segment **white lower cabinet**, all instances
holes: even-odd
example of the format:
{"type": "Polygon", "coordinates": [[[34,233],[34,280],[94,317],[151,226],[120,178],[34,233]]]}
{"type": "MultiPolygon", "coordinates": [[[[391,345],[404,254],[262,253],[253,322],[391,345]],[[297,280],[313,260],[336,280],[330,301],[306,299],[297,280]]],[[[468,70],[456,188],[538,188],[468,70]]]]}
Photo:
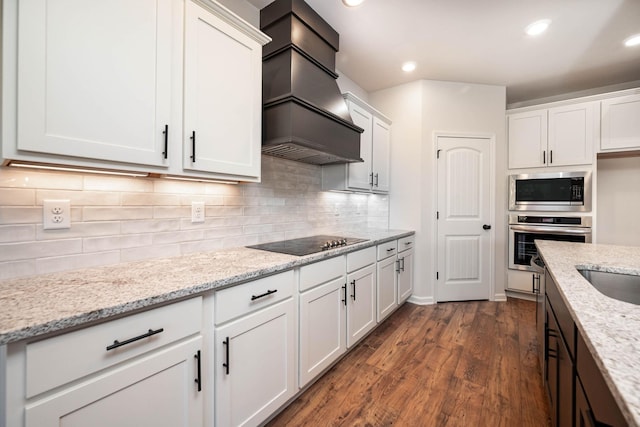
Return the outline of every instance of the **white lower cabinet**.
{"type": "Polygon", "coordinates": [[[372,264],[347,275],[347,347],[351,347],[370,332],[376,325],[376,270],[375,265],[372,264]]]}
{"type": "Polygon", "coordinates": [[[395,310],[398,304],[397,294],[397,259],[396,255],[397,251],[397,241],[395,240],[377,246],[377,321],[379,322],[395,310]]]}
{"type": "Polygon", "coordinates": [[[180,344],[153,353],[136,361],[114,369],[73,387],[69,387],[60,392],[27,405],[25,411],[25,427],[52,427],[56,426],[75,427],[111,427],[115,426],[124,427],[152,426],[156,427],[203,426],[203,403],[202,394],[198,389],[198,368],[202,338],[198,336],[180,344]]]}
{"type": "Polygon", "coordinates": [[[397,273],[398,303],[399,305],[405,302],[409,298],[413,291],[413,277],[414,255],[415,236],[410,236],[398,240],[397,247],[398,245],[397,265],[396,269],[397,273]]]}
{"type": "Polygon", "coordinates": [[[282,292],[291,292],[290,284],[293,280],[293,270],[281,274],[258,280],[224,290],[216,294],[216,307],[243,300],[250,301],[243,316],[215,327],[215,417],[217,426],[251,426],[258,425],[291,398],[297,390],[296,383],[296,313],[294,299],[290,296],[279,302],[269,305],[269,298],[281,298],[282,292]],[[272,292],[276,281],[284,284],[278,293],[272,292]],[[265,290],[261,289],[262,284],[266,285],[265,290]]]}
{"type": "Polygon", "coordinates": [[[346,279],[344,275],[301,294],[299,298],[300,314],[299,335],[300,339],[299,348],[300,367],[299,386],[302,388],[328,367],[346,351],[346,329],[345,325],[347,308],[346,301],[346,279]]]}

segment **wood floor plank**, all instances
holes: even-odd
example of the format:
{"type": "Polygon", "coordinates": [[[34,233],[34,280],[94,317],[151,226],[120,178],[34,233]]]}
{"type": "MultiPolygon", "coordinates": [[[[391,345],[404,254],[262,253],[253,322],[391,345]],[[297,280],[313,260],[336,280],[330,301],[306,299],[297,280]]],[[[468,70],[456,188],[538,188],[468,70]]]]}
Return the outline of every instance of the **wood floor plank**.
{"type": "Polygon", "coordinates": [[[504,426],[550,426],[549,414],[538,365],[535,325],[535,303],[510,299],[506,302],[453,302],[428,306],[404,305],[289,406],[270,422],[269,426],[504,426]]]}

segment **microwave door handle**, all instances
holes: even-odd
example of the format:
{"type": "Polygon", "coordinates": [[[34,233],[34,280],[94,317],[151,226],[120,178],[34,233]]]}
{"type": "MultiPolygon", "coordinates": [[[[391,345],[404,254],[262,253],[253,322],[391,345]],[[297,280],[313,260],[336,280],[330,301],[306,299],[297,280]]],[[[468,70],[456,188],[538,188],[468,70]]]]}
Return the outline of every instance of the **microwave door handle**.
{"type": "Polygon", "coordinates": [[[590,228],[585,229],[575,228],[546,227],[537,227],[533,228],[526,226],[512,225],[509,229],[516,231],[520,231],[535,234],[554,234],[577,235],[585,235],[593,233],[590,228]]]}

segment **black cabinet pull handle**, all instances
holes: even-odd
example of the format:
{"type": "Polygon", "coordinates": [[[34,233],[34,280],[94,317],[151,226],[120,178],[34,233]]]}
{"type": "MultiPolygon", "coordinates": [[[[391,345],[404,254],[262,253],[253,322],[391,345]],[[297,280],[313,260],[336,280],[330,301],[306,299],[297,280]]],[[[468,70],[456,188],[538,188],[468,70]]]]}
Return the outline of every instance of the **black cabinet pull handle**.
{"type": "Polygon", "coordinates": [[[201,392],[202,388],[201,369],[201,352],[199,349],[194,357],[196,358],[197,362],[197,378],[195,379],[195,383],[197,383],[198,391],[199,392],[201,392]]]}
{"type": "Polygon", "coordinates": [[[546,150],[543,150],[543,164],[546,164],[546,150]]]}
{"type": "Polygon", "coordinates": [[[412,244],[412,241],[407,241],[406,243],[405,241],[405,246],[408,246],[412,244]]]}
{"type": "Polygon", "coordinates": [[[114,349],[134,342],[160,333],[165,330],[161,327],[160,329],[154,330],[150,329],[145,333],[141,335],[122,341],[114,340],[113,344],[106,347],[106,352],[114,349]]]}
{"type": "Polygon", "coordinates": [[[372,186],[374,185],[374,182],[373,173],[370,173],[369,176],[370,180],[369,181],[369,185],[372,186]]]}
{"type": "Polygon", "coordinates": [[[375,173],[375,187],[378,187],[379,185],[379,179],[378,181],[379,174],[377,173],[375,173]]]}
{"type": "Polygon", "coordinates": [[[229,375],[230,370],[229,351],[230,344],[229,341],[229,337],[225,337],[227,338],[223,341],[223,345],[225,345],[225,358],[226,362],[222,364],[224,365],[223,366],[226,370],[226,375],[229,375]]]}
{"type": "Polygon", "coordinates": [[[404,257],[399,260],[402,262],[401,269],[404,273],[405,269],[405,259],[404,257]]]}
{"type": "Polygon", "coordinates": [[[163,132],[164,136],[164,150],[162,154],[163,154],[164,159],[167,159],[168,157],[168,124],[166,124],[163,132]]]}
{"type": "Polygon", "coordinates": [[[352,298],[355,302],[356,298],[356,280],[353,280],[351,283],[353,291],[352,296],[352,298]]]}
{"type": "Polygon", "coordinates": [[[401,269],[400,264],[400,259],[396,260],[396,272],[399,273],[400,273],[401,269]]]}
{"type": "Polygon", "coordinates": [[[532,274],[532,293],[535,293],[535,274],[532,274]]]}
{"type": "Polygon", "coordinates": [[[276,290],[267,290],[267,292],[256,296],[257,295],[252,295],[251,300],[251,301],[268,296],[277,292],[277,288],[276,290]]]}
{"type": "Polygon", "coordinates": [[[192,141],[192,154],[191,158],[194,163],[196,162],[196,134],[195,129],[192,133],[192,135],[190,138],[192,141]]]}
{"type": "Polygon", "coordinates": [[[550,150],[550,162],[548,163],[552,164],[553,162],[553,152],[554,151],[550,150]]]}
{"type": "Polygon", "coordinates": [[[395,250],[395,248],[390,248],[385,251],[390,252],[391,252],[395,250]]]}
{"type": "Polygon", "coordinates": [[[341,301],[343,302],[346,307],[347,303],[347,285],[346,282],[342,288],[344,293],[344,297],[341,301]]]}

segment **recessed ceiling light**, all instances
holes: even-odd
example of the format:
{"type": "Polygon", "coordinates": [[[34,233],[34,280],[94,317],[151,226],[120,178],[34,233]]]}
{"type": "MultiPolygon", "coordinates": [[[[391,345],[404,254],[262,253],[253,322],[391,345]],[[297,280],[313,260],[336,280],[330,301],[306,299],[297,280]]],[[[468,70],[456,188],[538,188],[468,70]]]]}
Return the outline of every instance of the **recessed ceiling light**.
{"type": "Polygon", "coordinates": [[[525,29],[526,34],[532,36],[536,36],[541,34],[545,32],[550,25],[551,21],[547,19],[542,19],[544,20],[539,20],[532,23],[528,25],[525,29]]]}
{"type": "Polygon", "coordinates": [[[625,39],[624,44],[625,46],[629,47],[633,46],[640,45],[640,34],[635,34],[625,39]]]}
{"type": "Polygon", "coordinates": [[[348,7],[354,7],[359,5],[363,3],[365,1],[363,0],[342,0],[344,5],[348,7]]]}
{"type": "Polygon", "coordinates": [[[415,70],[417,65],[416,62],[410,61],[409,61],[402,64],[402,70],[406,72],[411,72],[415,70]]]}

